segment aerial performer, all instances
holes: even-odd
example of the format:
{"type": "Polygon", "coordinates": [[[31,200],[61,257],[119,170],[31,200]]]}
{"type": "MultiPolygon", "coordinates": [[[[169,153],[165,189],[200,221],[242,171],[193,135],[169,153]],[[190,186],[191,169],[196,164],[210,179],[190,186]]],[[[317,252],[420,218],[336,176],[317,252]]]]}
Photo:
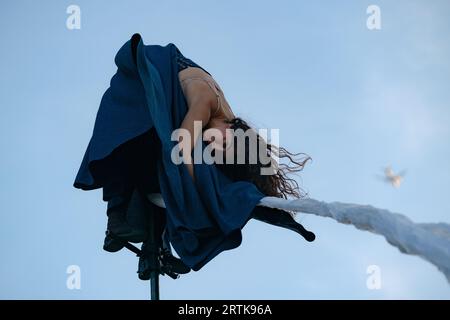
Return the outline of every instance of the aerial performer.
{"type": "MultiPolygon", "coordinates": [[[[310,158],[301,153],[292,153],[268,141],[244,120],[235,114],[219,84],[209,72],[186,56],[172,43],[165,46],[145,45],[140,34],[135,34],[120,48],[115,57],[117,71],[102,98],[91,137],[74,183],[75,187],[84,190],[103,189],[103,200],[107,202],[107,234],[103,247],[106,251],[115,252],[123,248],[125,242],[142,243],[142,252],[148,245],[148,214],[157,215],[158,248],[162,261],[178,274],[187,273],[191,270],[197,271],[223,251],[238,247],[242,240],[242,228],[252,218],[296,232],[308,241],[314,241],[315,235],[295,220],[292,211],[258,205],[263,198],[300,199],[305,195],[290,174],[301,171],[310,158]],[[195,155],[199,150],[202,156],[199,161],[195,155]],[[173,256],[171,246],[180,257],[173,256]],[[278,164],[278,159],[288,163],[278,164]],[[244,140],[237,133],[244,134],[244,140]]],[[[139,277],[144,280],[149,279],[143,254],[138,267],[139,277]]]]}

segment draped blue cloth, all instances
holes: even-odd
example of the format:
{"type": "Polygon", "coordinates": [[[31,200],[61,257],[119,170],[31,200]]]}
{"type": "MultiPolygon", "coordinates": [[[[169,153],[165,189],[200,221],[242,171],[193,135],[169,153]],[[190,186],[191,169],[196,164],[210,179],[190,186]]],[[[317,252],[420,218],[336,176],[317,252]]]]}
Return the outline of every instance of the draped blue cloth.
{"type": "MultiPolygon", "coordinates": [[[[215,166],[204,163],[194,164],[195,185],[185,165],[172,163],[171,152],[177,142],[171,141],[172,130],[180,127],[187,111],[187,104],[180,85],[176,60],[176,46],[170,42],[167,46],[153,45],[145,45],[140,35],[136,34],[120,48],[115,57],[118,72],[111,78],[110,86],[103,95],[97,115],[93,132],[73,186],[85,190],[109,187],[119,194],[126,184],[131,182],[130,176],[145,177],[145,181],[155,184],[161,193],[166,205],[168,239],[177,253],[185,264],[197,271],[222,251],[238,247],[242,240],[241,230],[249,219],[254,208],[264,196],[252,183],[242,181],[232,182],[215,166]]],[[[104,193],[104,201],[110,199],[104,193]]],[[[202,149],[207,146],[203,142],[202,149]]]]}

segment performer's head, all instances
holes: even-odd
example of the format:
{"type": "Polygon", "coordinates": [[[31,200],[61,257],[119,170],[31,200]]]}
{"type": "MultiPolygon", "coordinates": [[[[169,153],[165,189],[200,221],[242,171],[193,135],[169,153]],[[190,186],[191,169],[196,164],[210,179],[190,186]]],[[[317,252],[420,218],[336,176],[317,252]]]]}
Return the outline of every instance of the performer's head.
{"type": "MultiPolygon", "coordinates": [[[[218,129],[224,138],[219,144],[216,141],[216,146],[223,151],[223,164],[216,163],[215,165],[229,178],[233,181],[246,181],[254,183],[261,192],[266,195],[287,198],[290,196],[301,198],[304,194],[296,181],[288,176],[289,173],[294,173],[302,170],[306,162],[311,159],[308,155],[299,160],[298,156],[303,154],[301,153],[294,154],[281,147],[277,147],[267,142],[241,118],[235,118],[229,121],[225,120],[218,121],[210,124],[209,128],[218,129]],[[289,164],[283,163],[277,163],[276,158],[280,160],[288,160],[289,164]]],[[[211,141],[206,133],[206,140],[211,141]]]]}

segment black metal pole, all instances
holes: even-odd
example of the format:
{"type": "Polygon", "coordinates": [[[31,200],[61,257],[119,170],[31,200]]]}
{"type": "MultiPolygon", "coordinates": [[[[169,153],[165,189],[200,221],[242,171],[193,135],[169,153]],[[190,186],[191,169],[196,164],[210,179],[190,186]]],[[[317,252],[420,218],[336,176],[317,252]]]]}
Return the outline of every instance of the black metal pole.
{"type": "Polygon", "coordinates": [[[159,289],[159,284],[160,264],[158,258],[159,247],[158,243],[157,234],[157,226],[158,222],[156,209],[152,211],[150,215],[149,228],[149,232],[148,247],[150,250],[150,254],[149,258],[151,262],[150,282],[151,300],[160,300],[159,289]]]}
{"type": "Polygon", "coordinates": [[[152,271],[150,280],[151,292],[151,300],[160,300],[159,293],[159,273],[157,272],[153,272],[152,271]]]}

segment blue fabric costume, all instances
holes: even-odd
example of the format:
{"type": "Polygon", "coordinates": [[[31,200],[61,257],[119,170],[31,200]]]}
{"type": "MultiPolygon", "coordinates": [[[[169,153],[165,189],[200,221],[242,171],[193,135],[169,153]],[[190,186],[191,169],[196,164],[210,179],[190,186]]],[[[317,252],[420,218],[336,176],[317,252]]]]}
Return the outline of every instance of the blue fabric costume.
{"type": "Polygon", "coordinates": [[[180,127],[187,111],[187,105],[179,81],[176,60],[177,47],[170,42],[167,46],[153,45],[145,45],[140,35],[136,34],[120,48],[115,57],[115,63],[118,69],[102,98],[92,135],[73,186],[85,190],[103,188],[103,200],[108,201],[112,194],[120,195],[126,186],[133,183],[143,183],[149,190],[161,192],[166,205],[168,239],[184,263],[196,272],[222,251],[238,247],[242,240],[241,230],[249,219],[254,208],[264,196],[252,183],[242,181],[232,182],[214,166],[203,163],[194,165],[196,187],[184,164],[176,165],[171,161],[171,150],[177,143],[171,140],[172,131],[180,127]]]}

